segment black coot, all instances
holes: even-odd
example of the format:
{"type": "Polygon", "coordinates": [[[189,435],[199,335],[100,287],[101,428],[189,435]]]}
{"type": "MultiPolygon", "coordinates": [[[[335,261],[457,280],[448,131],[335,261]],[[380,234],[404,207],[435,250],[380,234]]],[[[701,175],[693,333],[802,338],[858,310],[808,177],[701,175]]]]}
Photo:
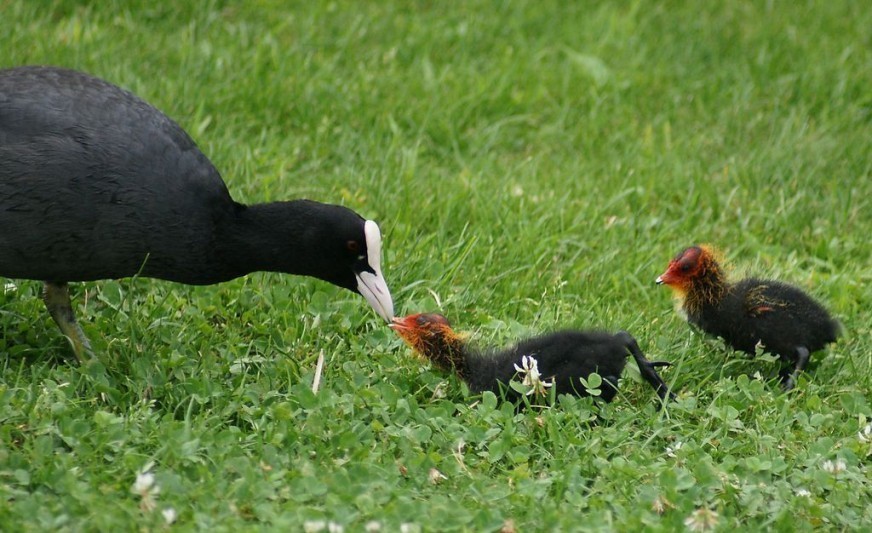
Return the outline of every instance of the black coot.
{"type": "Polygon", "coordinates": [[[56,67],[19,67],[0,71],[0,276],[44,280],[46,306],[80,357],[91,348],[77,323],[70,304],[67,283],[139,275],[190,284],[213,284],[259,270],[312,276],[361,294],[385,321],[393,317],[393,303],[380,268],[381,238],[378,226],[347,208],[305,200],[248,205],[233,201],[218,171],[181,127],[157,109],[127,91],[90,75],[56,67]]]}

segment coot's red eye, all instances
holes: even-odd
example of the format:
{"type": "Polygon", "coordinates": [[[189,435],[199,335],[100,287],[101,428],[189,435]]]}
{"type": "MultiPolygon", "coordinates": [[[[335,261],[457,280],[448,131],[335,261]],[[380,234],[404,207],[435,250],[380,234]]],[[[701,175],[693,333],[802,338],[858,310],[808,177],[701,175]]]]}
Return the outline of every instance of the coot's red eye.
{"type": "Polygon", "coordinates": [[[360,247],[360,246],[359,242],[353,240],[349,240],[346,245],[348,250],[355,253],[359,251],[360,247]]]}

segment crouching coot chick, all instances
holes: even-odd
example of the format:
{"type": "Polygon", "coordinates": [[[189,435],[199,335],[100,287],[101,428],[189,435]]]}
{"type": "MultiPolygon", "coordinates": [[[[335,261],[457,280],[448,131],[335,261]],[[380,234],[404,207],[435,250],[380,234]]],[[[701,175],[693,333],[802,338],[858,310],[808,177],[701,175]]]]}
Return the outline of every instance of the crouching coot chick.
{"type": "Polygon", "coordinates": [[[380,268],[381,240],[379,226],[344,207],[303,200],[246,205],[234,201],[219,173],[184,130],[164,114],[131,93],[102,80],[80,72],[52,67],[19,67],[0,71],[0,276],[45,281],[45,305],[80,357],[91,349],[73,314],[67,282],[141,276],[197,285],[218,283],[256,271],[271,271],[315,277],[363,295],[376,312],[387,321],[393,317],[393,303],[380,268]]]}
{"type": "Polygon", "coordinates": [[[664,273],[656,279],[656,283],[670,285],[680,302],[680,307],[689,322],[709,334],[720,337],[734,349],[753,355],[759,347],[791,363],[793,369],[787,368],[782,375],[784,390],[790,390],[795,386],[798,373],[806,367],[811,353],[821,349],[827,344],[835,341],[840,330],[840,324],[830,316],[826,309],[798,288],[781,282],[751,278],[732,283],[728,281],[711,248],[704,246],[693,246],[683,250],[672,260],[664,273]]]}
{"type": "Polygon", "coordinates": [[[605,383],[601,390],[601,397],[608,402],[613,399],[628,355],[633,356],[644,379],[654,387],[661,400],[674,396],[656,371],[656,366],[668,366],[666,362],[652,362],[647,360],[633,337],[624,331],[613,334],[603,332],[561,331],[526,340],[506,350],[493,352],[479,352],[472,348],[453,331],[447,319],[442,315],[434,313],[408,315],[403,318],[394,318],[391,327],[419,354],[444,371],[456,373],[476,393],[487,391],[500,392],[501,386],[517,400],[518,394],[506,386],[520,370],[529,372],[532,357],[541,383],[551,383],[558,393],[586,396],[586,391],[579,378],[587,379],[593,373],[599,374],[605,383]]]}

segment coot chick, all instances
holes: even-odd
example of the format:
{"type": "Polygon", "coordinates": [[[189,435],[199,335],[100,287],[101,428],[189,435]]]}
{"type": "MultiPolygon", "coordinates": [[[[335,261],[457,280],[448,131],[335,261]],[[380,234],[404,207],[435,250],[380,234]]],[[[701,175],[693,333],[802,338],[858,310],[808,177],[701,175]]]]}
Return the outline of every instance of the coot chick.
{"type": "Polygon", "coordinates": [[[798,373],[805,368],[812,353],[835,341],[840,331],[840,324],[833,319],[825,308],[797,287],[777,281],[749,278],[734,283],[728,282],[713,250],[707,246],[701,245],[688,247],[677,254],[663,274],[656,279],[656,284],[666,284],[673,290],[688,321],[710,335],[721,337],[733,349],[754,355],[759,347],[792,364],[782,372],[783,388],[788,391],[795,386],[798,373]]]}
{"type": "Polygon", "coordinates": [[[380,268],[381,240],[379,226],[344,207],[303,200],[247,205],[234,201],[219,173],[184,130],[160,111],[127,91],[88,74],[60,68],[30,66],[0,70],[0,276],[45,281],[45,305],[80,357],[91,350],[71,308],[67,282],[129,277],[136,275],[196,285],[214,284],[257,271],[273,271],[314,277],[361,294],[385,321],[393,317],[393,302],[380,268]]]}
{"type": "Polygon", "coordinates": [[[498,394],[502,388],[515,401],[520,395],[507,386],[516,374],[534,367],[541,381],[555,388],[556,392],[580,396],[588,395],[579,378],[587,379],[593,373],[599,374],[604,382],[600,397],[608,403],[616,396],[619,379],[626,363],[627,355],[633,355],[643,378],[654,387],[661,400],[674,396],[656,371],[656,367],[669,365],[664,362],[652,362],[647,360],[633,337],[624,330],[614,334],[596,331],[560,331],[525,340],[503,351],[481,352],[470,347],[451,327],[447,319],[442,314],[426,313],[394,318],[391,326],[410,347],[442,371],[453,372],[466,382],[473,392],[493,391],[498,394]],[[531,366],[529,357],[535,360],[531,366]]]}

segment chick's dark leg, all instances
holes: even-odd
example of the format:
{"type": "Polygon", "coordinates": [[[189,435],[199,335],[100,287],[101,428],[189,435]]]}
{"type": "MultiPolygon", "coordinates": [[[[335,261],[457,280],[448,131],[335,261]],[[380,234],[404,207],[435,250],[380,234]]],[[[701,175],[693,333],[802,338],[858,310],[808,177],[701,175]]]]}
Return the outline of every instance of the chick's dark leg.
{"type": "Polygon", "coordinates": [[[669,363],[660,361],[653,362],[648,360],[643,353],[634,337],[625,331],[621,331],[616,335],[624,344],[626,348],[633,357],[637,364],[641,375],[655,390],[662,402],[668,399],[675,400],[675,395],[668,388],[666,384],[658,374],[656,368],[662,366],[669,366],[669,363]]]}
{"type": "Polygon", "coordinates": [[[787,375],[782,385],[784,391],[792,390],[795,386],[799,373],[803,371],[808,363],[810,358],[810,353],[807,348],[801,346],[796,348],[796,355],[797,357],[795,367],[792,373],[787,375]]]}
{"type": "Polygon", "coordinates": [[[68,284],[64,283],[45,282],[43,300],[50,314],[64,335],[68,338],[77,357],[80,361],[84,361],[86,355],[92,357],[93,353],[89,342],[75,318],[70,299],[68,284]]]}

